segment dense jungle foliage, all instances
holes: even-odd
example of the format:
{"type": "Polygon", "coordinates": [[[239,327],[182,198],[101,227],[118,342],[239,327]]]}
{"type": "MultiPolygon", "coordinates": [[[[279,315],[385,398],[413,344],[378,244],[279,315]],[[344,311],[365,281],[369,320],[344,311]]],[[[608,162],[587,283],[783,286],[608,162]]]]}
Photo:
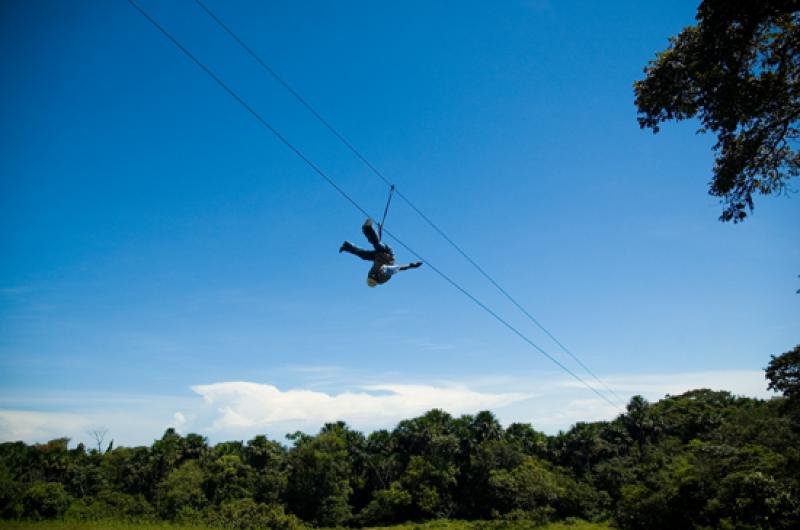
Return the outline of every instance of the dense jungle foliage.
{"type": "Polygon", "coordinates": [[[34,445],[17,442],[0,444],[0,514],[4,519],[162,520],[230,528],[376,525],[447,518],[470,520],[517,520],[531,524],[579,519],[609,522],[620,529],[642,530],[706,528],[769,529],[800,529],[800,394],[798,390],[800,347],[772,359],[767,371],[769,386],[785,394],[768,401],[734,396],[725,391],[695,390],[650,404],[640,396],[632,398],[625,412],[612,421],[581,423],[552,437],[517,422],[504,429],[490,411],[456,418],[438,409],[400,423],[391,431],[381,430],[365,435],[340,422],[325,425],[317,434],[292,433],[289,447],[263,436],[211,445],[199,434],[180,435],[170,428],[149,447],[69,448],[67,438],[34,445]]]}

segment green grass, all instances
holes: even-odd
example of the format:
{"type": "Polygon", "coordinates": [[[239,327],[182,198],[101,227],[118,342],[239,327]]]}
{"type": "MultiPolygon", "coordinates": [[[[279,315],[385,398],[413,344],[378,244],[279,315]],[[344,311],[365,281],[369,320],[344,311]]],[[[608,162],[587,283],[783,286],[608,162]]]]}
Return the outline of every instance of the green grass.
{"type": "Polygon", "coordinates": [[[439,520],[418,524],[411,523],[386,527],[372,527],[378,530],[535,530],[614,530],[607,523],[591,523],[583,521],[577,521],[573,523],[553,523],[542,526],[535,526],[529,522],[521,521],[472,521],[439,520]]]}
{"type": "Polygon", "coordinates": [[[581,521],[573,524],[555,523],[546,526],[543,530],[612,530],[612,527],[605,523],[592,523],[581,521]]]}
{"type": "Polygon", "coordinates": [[[17,521],[0,521],[0,529],[6,530],[199,530],[206,527],[194,526],[175,525],[164,522],[143,522],[139,523],[116,521],[69,522],[62,521],[25,522],[17,521]]]}
{"type": "MultiPolygon", "coordinates": [[[[535,527],[528,523],[521,522],[483,521],[460,521],[440,520],[417,524],[411,523],[386,527],[376,527],[380,530],[534,530],[589,530],[613,530],[608,524],[590,523],[581,521],[573,523],[553,523],[545,526],[535,527]]],[[[201,530],[208,527],[200,526],[191,526],[170,524],[165,522],[147,522],[137,523],[117,521],[76,522],[58,521],[31,522],[15,521],[0,521],[0,529],[9,530],[201,530]]]]}

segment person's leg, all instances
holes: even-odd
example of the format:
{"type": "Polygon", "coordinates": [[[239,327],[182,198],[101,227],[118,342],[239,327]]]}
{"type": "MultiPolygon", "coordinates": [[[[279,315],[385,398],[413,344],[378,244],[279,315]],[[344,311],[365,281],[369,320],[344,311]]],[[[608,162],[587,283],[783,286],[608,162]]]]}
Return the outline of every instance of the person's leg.
{"type": "Polygon", "coordinates": [[[364,260],[369,261],[374,261],[375,256],[376,252],[364,250],[359,248],[347,241],[345,241],[340,248],[338,252],[347,252],[357,256],[364,260]]]}
{"type": "Polygon", "coordinates": [[[375,250],[379,252],[383,251],[383,246],[380,241],[377,234],[372,226],[372,220],[368,218],[363,225],[362,230],[364,234],[367,239],[372,245],[375,250]]]}
{"type": "Polygon", "coordinates": [[[375,256],[374,261],[379,265],[390,265],[394,264],[395,260],[394,256],[391,250],[387,245],[383,245],[383,248],[380,250],[375,252],[375,256]]]}
{"type": "Polygon", "coordinates": [[[376,254],[376,259],[382,263],[380,264],[394,264],[394,255],[392,249],[387,244],[381,243],[377,235],[372,227],[372,222],[369,218],[362,227],[364,234],[375,250],[376,254]]]}

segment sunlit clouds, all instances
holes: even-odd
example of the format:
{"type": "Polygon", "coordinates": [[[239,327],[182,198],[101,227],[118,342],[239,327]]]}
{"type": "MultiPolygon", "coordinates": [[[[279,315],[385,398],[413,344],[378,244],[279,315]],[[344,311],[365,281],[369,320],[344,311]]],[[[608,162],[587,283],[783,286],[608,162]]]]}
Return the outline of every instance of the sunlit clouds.
{"type": "MultiPolygon", "coordinates": [[[[28,405],[17,399],[14,407],[0,409],[0,441],[40,442],[66,436],[76,442],[93,443],[91,430],[102,426],[116,445],[149,444],[170,426],[182,433],[195,432],[209,437],[212,442],[233,439],[247,439],[258,434],[267,434],[270,438],[283,441],[285,434],[300,430],[313,434],[326,423],[340,420],[365,433],[382,428],[392,429],[399,421],[418,416],[436,407],[454,415],[473,414],[483,410],[493,411],[504,426],[516,422],[531,423],[535,429],[550,433],[568,429],[577,422],[609,420],[624,412],[625,404],[634,395],[641,395],[650,401],[700,388],[729,391],[737,395],[768,398],[763,372],[738,370],[657,374],[606,375],[601,378],[615,394],[606,394],[612,403],[602,399],[577,381],[552,373],[493,376],[489,374],[467,381],[433,381],[417,382],[410,376],[395,378],[400,382],[380,383],[381,376],[358,373],[359,377],[370,384],[353,385],[353,375],[342,367],[329,375],[324,391],[317,387],[313,376],[308,383],[285,388],[267,382],[233,381],[194,385],[177,395],[107,395],[87,393],[71,396],[64,407],[64,395],[40,396],[28,405]]],[[[597,391],[606,392],[603,387],[596,385],[597,391]]]]}
{"type": "Polygon", "coordinates": [[[530,398],[531,394],[478,392],[462,386],[440,387],[428,385],[406,385],[400,384],[370,385],[359,390],[330,394],[324,392],[295,389],[283,391],[272,385],[247,382],[224,382],[214,384],[193,386],[192,390],[201,395],[206,406],[211,407],[217,411],[217,416],[209,427],[213,430],[234,430],[258,427],[266,428],[281,422],[305,422],[319,424],[343,419],[357,427],[391,426],[394,422],[420,414],[433,408],[440,408],[454,414],[458,414],[501,407],[530,398]]]}

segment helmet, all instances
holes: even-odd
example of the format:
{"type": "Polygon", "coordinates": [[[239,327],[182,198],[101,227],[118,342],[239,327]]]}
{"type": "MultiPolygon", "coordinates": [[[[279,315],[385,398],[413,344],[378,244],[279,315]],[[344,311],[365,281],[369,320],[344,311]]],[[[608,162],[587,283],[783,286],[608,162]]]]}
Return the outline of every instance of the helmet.
{"type": "Polygon", "coordinates": [[[368,276],[367,279],[367,285],[372,288],[373,287],[374,287],[379,284],[378,283],[374,278],[368,276]]]}

